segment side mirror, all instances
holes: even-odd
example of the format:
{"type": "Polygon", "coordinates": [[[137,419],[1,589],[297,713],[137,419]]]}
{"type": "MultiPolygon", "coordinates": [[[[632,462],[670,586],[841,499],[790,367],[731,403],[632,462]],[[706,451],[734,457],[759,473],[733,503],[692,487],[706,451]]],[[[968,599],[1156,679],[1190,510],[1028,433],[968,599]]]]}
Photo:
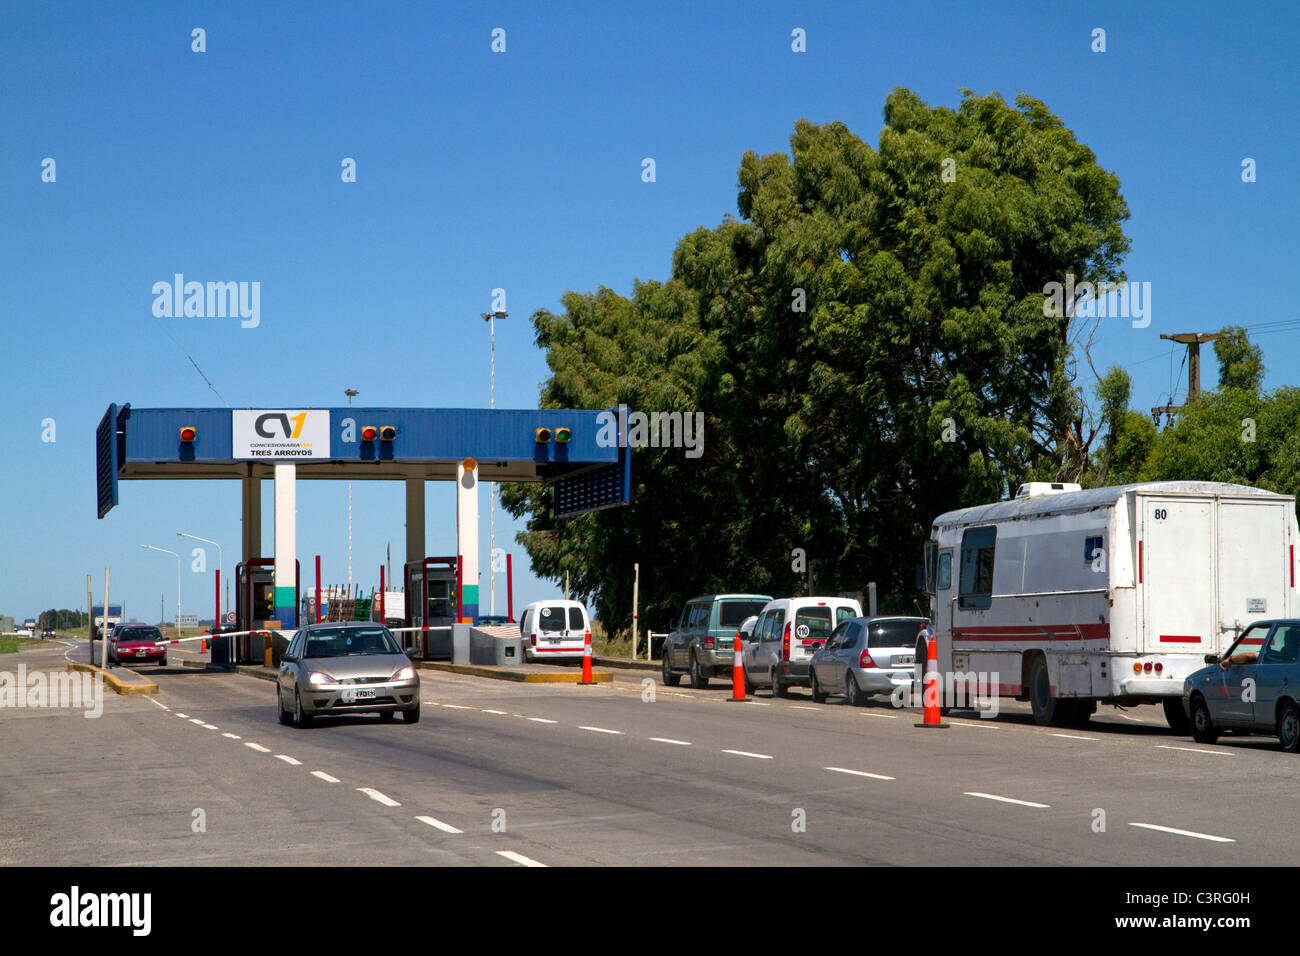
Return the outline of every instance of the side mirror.
{"type": "Polygon", "coordinates": [[[1214,654],[1206,654],[1203,659],[1205,664],[1216,664],[1220,662],[1220,658],[1214,654]]]}

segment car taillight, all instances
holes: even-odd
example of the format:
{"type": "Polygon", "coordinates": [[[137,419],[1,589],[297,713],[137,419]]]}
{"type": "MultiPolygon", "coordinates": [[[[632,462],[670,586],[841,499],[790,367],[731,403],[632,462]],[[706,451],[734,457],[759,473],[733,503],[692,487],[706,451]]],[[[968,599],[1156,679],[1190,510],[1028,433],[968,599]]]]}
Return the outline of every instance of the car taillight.
{"type": "Polygon", "coordinates": [[[859,668],[873,668],[877,666],[869,654],[869,650],[864,648],[860,655],[859,662],[859,668]]]}
{"type": "Polygon", "coordinates": [[[1133,666],[1133,670],[1135,674],[1142,673],[1142,664],[1139,662],[1134,662],[1133,666]]]}
{"type": "Polygon", "coordinates": [[[1145,672],[1151,672],[1153,667],[1152,663],[1149,661],[1144,663],[1143,668],[1145,672]]]}
{"type": "Polygon", "coordinates": [[[530,636],[531,646],[536,647],[537,641],[537,637],[535,633],[530,636]]]}
{"type": "Polygon", "coordinates": [[[714,637],[710,635],[705,637],[704,644],[704,648],[714,648],[714,637]]]}
{"type": "Polygon", "coordinates": [[[790,658],[790,647],[791,625],[788,621],[784,630],[782,642],[782,654],[781,659],[788,662],[790,658]]]}
{"type": "Polygon", "coordinates": [[[1163,665],[1161,662],[1157,662],[1154,666],[1155,672],[1160,673],[1163,671],[1163,665]]]}

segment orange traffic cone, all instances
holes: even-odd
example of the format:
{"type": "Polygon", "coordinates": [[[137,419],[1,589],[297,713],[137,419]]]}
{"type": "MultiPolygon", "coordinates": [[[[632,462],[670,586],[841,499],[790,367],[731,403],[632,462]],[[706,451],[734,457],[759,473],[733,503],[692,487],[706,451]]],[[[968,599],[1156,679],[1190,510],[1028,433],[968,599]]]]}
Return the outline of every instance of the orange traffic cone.
{"type": "Polygon", "coordinates": [[[746,702],[745,692],[742,641],[738,631],[734,639],[733,668],[733,680],[732,695],[729,701],[736,702],[746,702]]]}
{"type": "Polygon", "coordinates": [[[589,628],[585,633],[584,638],[584,651],[581,684],[593,684],[592,671],[592,658],[591,635],[589,628]]]}
{"type": "Polygon", "coordinates": [[[927,728],[946,728],[950,725],[941,722],[941,689],[938,671],[937,648],[937,640],[932,633],[927,641],[927,661],[924,681],[923,698],[923,722],[913,726],[927,728]]]}

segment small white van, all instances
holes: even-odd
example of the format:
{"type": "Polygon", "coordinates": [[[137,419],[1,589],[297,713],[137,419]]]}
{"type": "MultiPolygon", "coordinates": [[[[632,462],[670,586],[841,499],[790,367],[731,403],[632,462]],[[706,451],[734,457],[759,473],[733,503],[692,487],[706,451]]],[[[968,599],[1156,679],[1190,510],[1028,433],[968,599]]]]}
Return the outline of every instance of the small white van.
{"type": "Polygon", "coordinates": [[[580,660],[583,656],[585,643],[590,630],[590,619],[585,607],[580,601],[556,599],[534,602],[526,606],[520,620],[523,663],[550,660],[580,660]]]}

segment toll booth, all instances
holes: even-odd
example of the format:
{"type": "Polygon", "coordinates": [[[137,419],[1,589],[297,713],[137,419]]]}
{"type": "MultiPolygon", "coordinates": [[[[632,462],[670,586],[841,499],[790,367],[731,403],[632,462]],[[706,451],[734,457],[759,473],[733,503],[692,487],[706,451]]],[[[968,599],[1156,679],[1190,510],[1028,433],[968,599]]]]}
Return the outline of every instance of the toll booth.
{"type": "MultiPolygon", "coordinates": [[[[254,558],[236,565],[236,630],[243,631],[258,629],[280,630],[281,624],[276,617],[275,602],[274,558],[254,558]]],[[[235,638],[235,662],[242,664],[261,664],[264,660],[264,636],[244,634],[235,638]]],[[[300,588],[300,564],[295,560],[294,598],[291,606],[297,607],[300,588]]],[[[280,653],[287,644],[287,638],[273,638],[273,662],[278,662],[280,653]]]]}
{"type": "Polygon", "coordinates": [[[406,562],[404,587],[405,623],[407,627],[423,627],[438,628],[438,632],[418,631],[403,633],[405,649],[409,652],[415,651],[426,659],[450,658],[451,627],[457,620],[457,593],[458,559],[454,557],[427,557],[421,560],[406,562]]]}

